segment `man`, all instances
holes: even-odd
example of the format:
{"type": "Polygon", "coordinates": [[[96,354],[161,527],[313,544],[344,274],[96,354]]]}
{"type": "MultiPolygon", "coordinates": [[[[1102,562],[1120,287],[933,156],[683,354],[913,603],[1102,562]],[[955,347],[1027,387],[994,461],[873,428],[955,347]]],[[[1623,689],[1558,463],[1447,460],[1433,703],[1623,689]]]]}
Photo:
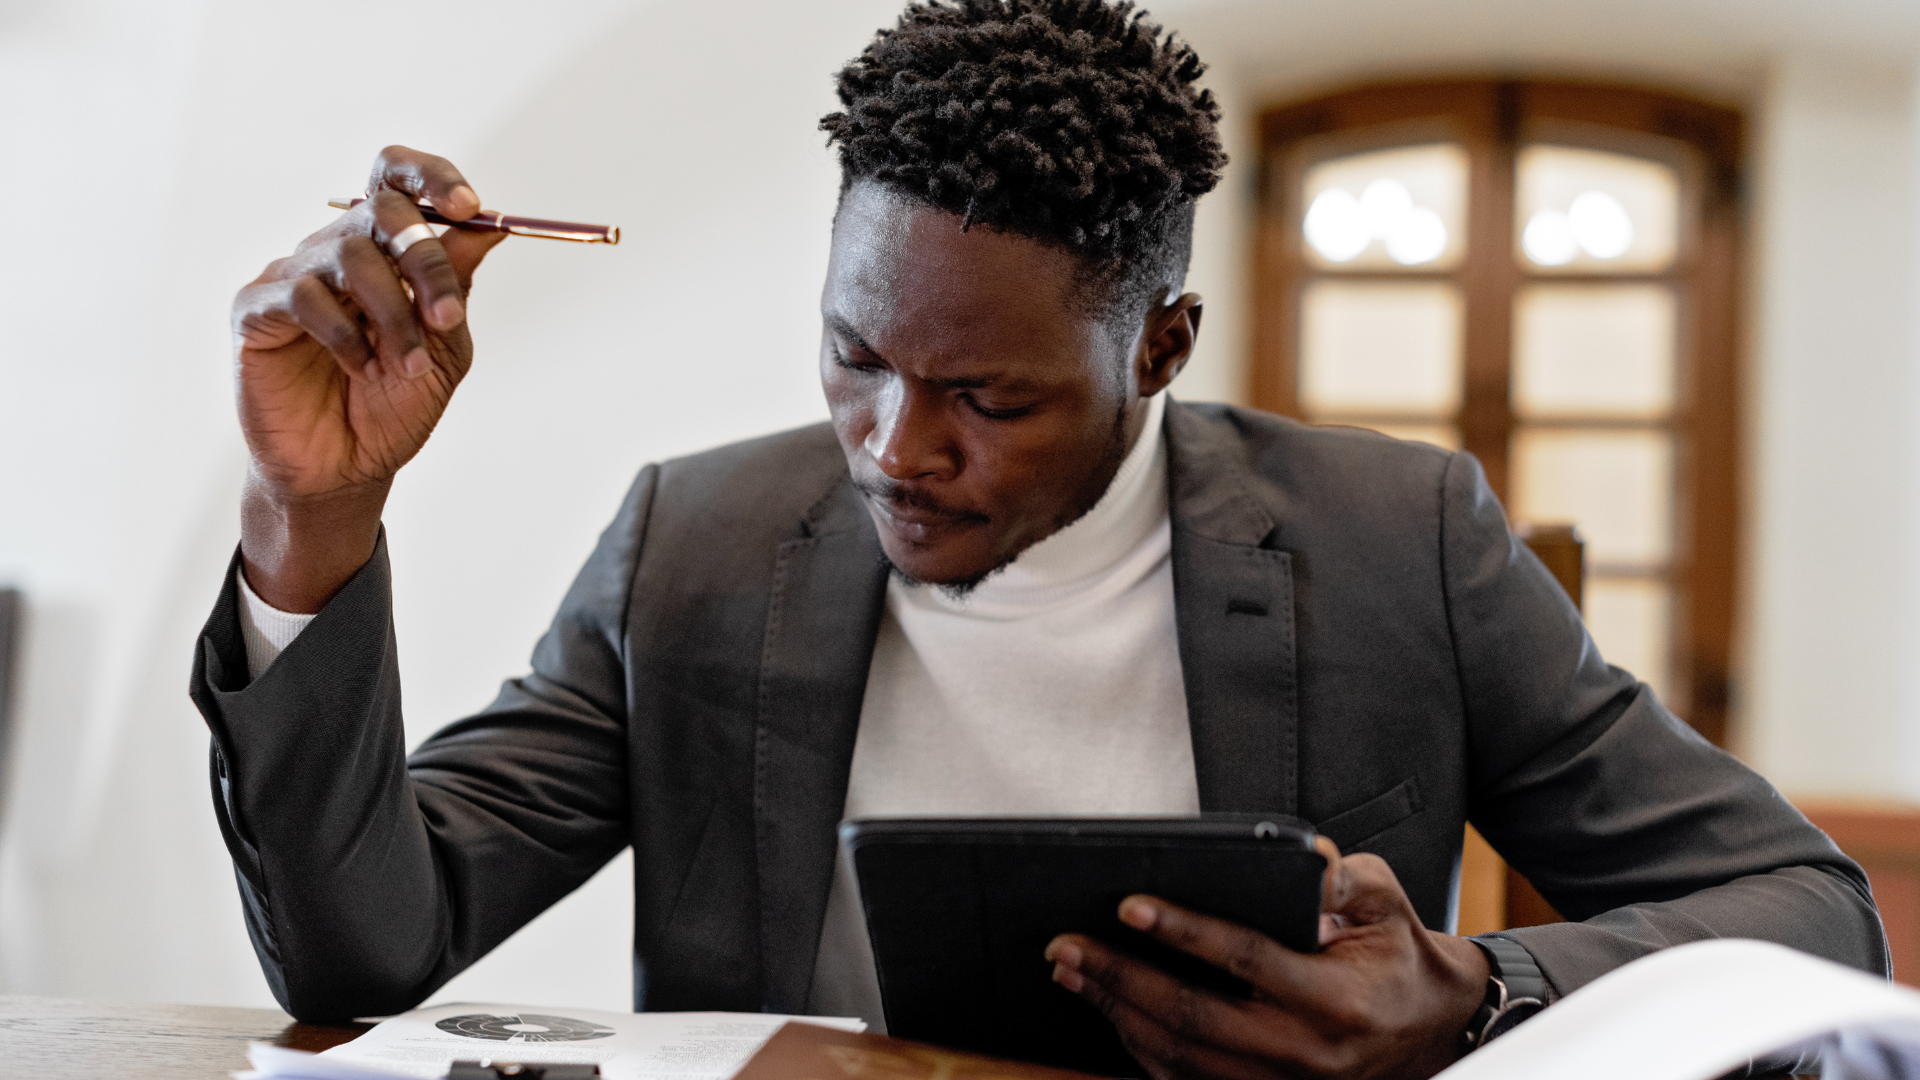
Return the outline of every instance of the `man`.
{"type": "Polygon", "coordinates": [[[240,413],[252,455],[239,556],[195,657],[194,694],[214,733],[215,804],[238,870],[250,931],[277,998],[295,1015],[315,1020],[407,1009],[632,844],[635,858],[636,1007],[879,1013],[872,966],[833,843],[843,813],[1156,813],[1231,810],[1298,813],[1338,845],[1318,954],[1303,957],[1245,930],[1142,897],[1122,905],[1127,921],[1247,978],[1251,1000],[1218,998],[1071,934],[1048,948],[1058,982],[1099,1006],[1156,1076],[1431,1075],[1473,1043],[1495,971],[1517,984],[1536,963],[1551,997],[1662,946],[1713,935],[1764,937],[1884,973],[1886,948],[1863,875],[1761,779],[1694,735],[1627,674],[1604,664],[1552,577],[1515,542],[1473,459],[1350,429],[1314,429],[1249,411],[1167,401],[1201,324],[1200,298],[1182,292],[1195,204],[1224,164],[1198,58],[1122,5],[1089,0],[960,0],[913,6],[839,75],[844,110],[824,120],[845,170],[822,306],[821,375],[833,422],[644,468],[520,679],[405,760],[381,512],[393,476],[423,445],[472,359],[464,315],[471,275],[498,237],[457,231],[419,240],[417,197],[462,220],[481,202],[449,162],[395,146],[375,164],[372,199],[274,264],[235,300],[240,413]],[[1476,943],[1448,935],[1463,822],[1469,818],[1573,920],[1476,943]]]}

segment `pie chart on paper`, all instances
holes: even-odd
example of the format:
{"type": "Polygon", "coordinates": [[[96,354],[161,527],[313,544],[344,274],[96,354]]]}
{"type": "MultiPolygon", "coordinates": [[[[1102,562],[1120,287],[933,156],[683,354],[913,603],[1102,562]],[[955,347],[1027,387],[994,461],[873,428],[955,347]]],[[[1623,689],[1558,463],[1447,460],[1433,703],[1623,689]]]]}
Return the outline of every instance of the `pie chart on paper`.
{"type": "Polygon", "coordinates": [[[447,1033],[477,1040],[517,1043],[573,1042],[600,1039],[616,1034],[614,1029],[597,1023],[556,1015],[524,1013],[502,1015],[478,1013],[446,1017],[435,1024],[438,1029],[447,1033]]]}

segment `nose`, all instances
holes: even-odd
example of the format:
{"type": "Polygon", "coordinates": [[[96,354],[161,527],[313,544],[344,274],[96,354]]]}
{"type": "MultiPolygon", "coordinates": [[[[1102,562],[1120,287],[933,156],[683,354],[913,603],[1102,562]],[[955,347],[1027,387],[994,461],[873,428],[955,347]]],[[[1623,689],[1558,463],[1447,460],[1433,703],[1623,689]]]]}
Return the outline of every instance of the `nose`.
{"type": "Polygon", "coordinates": [[[864,450],[886,476],[897,481],[920,479],[951,479],[958,471],[960,456],[946,427],[944,411],[936,394],[910,385],[908,379],[891,378],[874,401],[874,424],[863,443],[864,450]]]}

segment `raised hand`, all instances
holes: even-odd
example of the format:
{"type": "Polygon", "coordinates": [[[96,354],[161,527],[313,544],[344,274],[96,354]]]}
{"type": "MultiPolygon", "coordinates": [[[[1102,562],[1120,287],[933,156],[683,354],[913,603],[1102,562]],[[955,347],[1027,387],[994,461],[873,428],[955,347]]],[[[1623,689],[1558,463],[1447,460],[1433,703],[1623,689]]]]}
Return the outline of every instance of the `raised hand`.
{"type": "Polygon", "coordinates": [[[1128,897],[1119,908],[1123,922],[1241,977],[1254,988],[1251,998],[1230,998],[1181,982],[1158,969],[1082,935],[1062,935],[1047,947],[1057,982],[1087,998],[1114,1023],[1127,1048],[1157,1080],[1278,1080],[1282,1078],[1427,1078],[1457,1057],[1459,1038],[1486,992],[1488,968],[1476,945],[1460,938],[1425,930],[1388,865],[1374,855],[1330,859],[1318,954],[1299,954],[1256,932],[1146,896],[1128,897]]]}
{"type": "Polygon", "coordinates": [[[436,240],[425,227],[416,202],[423,197],[450,220],[467,220],[482,206],[472,187],[448,160],[393,145],[376,158],[366,201],[310,237],[237,294],[233,308],[239,414],[252,459],[242,513],[242,548],[249,583],[268,603],[292,611],[316,611],[371,555],[391,478],[423,447],[472,362],[473,343],[464,318],[474,269],[505,234],[450,231],[436,240]]]}

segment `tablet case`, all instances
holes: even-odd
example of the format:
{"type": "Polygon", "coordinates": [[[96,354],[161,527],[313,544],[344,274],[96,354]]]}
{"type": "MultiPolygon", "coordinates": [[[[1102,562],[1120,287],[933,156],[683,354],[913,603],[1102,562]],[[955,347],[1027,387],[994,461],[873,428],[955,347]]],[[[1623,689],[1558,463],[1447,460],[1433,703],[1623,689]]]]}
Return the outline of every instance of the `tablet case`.
{"type": "Polygon", "coordinates": [[[1212,814],[1179,818],[865,818],[842,823],[841,841],[851,854],[873,950],[890,1035],[972,1052],[1111,1076],[1145,1076],[1104,1017],[1082,999],[1054,983],[1043,950],[1057,933],[1080,932],[1114,944],[1182,977],[1225,993],[1246,993],[1245,983],[1121,924],[1115,912],[1124,896],[1142,892],[1253,928],[1300,952],[1316,951],[1324,857],[1312,849],[1313,832],[1303,821],[1279,815],[1212,814]]]}

